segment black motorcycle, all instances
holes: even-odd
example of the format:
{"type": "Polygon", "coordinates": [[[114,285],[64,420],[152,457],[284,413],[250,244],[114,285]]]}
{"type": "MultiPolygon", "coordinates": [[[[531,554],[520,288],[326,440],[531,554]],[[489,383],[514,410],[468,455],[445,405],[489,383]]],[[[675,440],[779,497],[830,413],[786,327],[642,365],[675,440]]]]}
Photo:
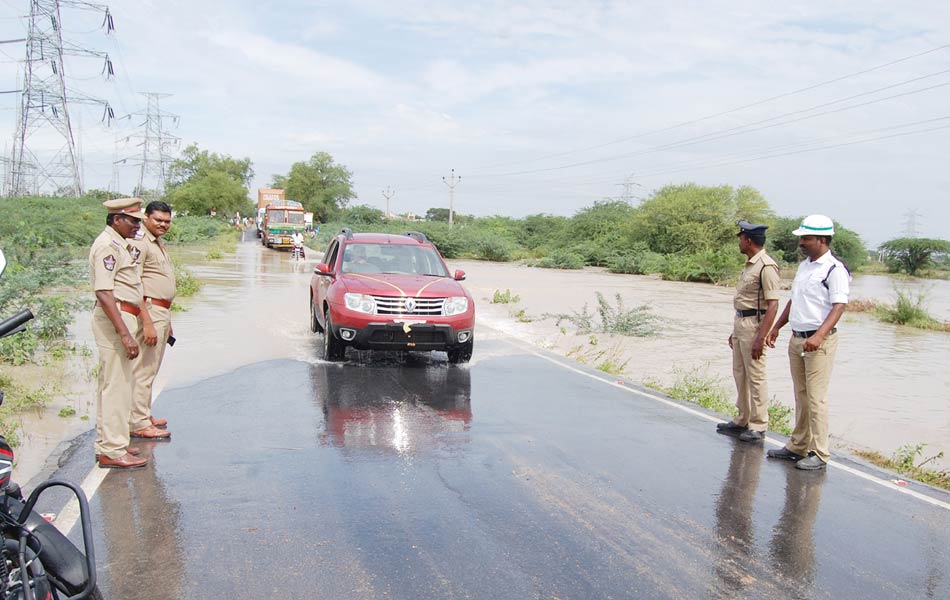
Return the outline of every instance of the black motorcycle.
{"type": "MultiPolygon", "coordinates": [[[[81,488],[71,482],[52,480],[42,483],[25,500],[18,485],[11,481],[14,453],[4,438],[0,435],[0,532],[2,539],[0,550],[0,600],[78,600],[86,598],[102,599],[96,584],[96,573],[91,520],[88,502],[81,488]],[[84,552],[80,552],[58,529],[35,511],[34,507],[43,492],[54,487],[65,487],[72,491],[79,503],[84,552]]],[[[19,333],[34,316],[27,308],[0,323],[0,338],[19,333]]],[[[0,249],[0,275],[7,264],[0,249]]],[[[4,399],[0,390],[0,405],[4,399]]]]}

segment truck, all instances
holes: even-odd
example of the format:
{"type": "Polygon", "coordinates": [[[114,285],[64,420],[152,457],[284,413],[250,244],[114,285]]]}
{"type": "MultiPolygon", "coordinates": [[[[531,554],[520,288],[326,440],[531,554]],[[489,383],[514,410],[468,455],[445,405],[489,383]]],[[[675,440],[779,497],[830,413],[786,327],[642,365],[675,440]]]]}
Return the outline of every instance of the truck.
{"type": "Polygon", "coordinates": [[[261,233],[261,240],[263,245],[270,248],[293,248],[293,243],[291,237],[294,232],[303,232],[305,228],[304,215],[304,209],[301,203],[293,200],[277,200],[267,204],[264,210],[261,233]]]}
{"type": "Polygon", "coordinates": [[[263,234],[264,230],[263,225],[267,205],[274,202],[285,200],[285,191],[282,189],[268,188],[259,188],[258,193],[258,197],[256,221],[258,237],[263,240],[263,234]]]}

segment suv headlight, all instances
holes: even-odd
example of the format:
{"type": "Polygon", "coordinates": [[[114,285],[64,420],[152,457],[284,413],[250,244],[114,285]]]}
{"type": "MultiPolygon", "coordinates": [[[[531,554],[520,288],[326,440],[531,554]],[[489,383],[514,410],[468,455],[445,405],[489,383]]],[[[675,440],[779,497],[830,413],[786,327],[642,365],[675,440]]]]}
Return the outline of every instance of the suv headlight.
{"type": "Polygon", "coordinates": [[[374,314],[376,310],[375,302],[372,296],[355,293],[345,293],[344,298],[345,304],[348,309],[369,314],[374,314]]]}
{"type": "Polygon", "coordinates": [[[445,299],[443,310],[444,316],[451,316],[461,314],[467,311],[468,307],[468,301],[467,297],[451,297],[445,299]]]}

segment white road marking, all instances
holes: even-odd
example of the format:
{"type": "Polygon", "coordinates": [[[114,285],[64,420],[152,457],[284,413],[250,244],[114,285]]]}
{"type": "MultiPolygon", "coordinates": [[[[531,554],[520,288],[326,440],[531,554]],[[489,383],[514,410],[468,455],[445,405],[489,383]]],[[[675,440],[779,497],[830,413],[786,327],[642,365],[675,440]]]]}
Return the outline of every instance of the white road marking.
{"type": "MultiPolygon", "coordinates": [[[[54,523],[60,531],[66,534],[73,528],[80,518],[80,513],[78,500],[72,498],[58,514],[54,523]]],[[[91,500],[97,491],[102,482],[112,469],[103,469],[95,465],[85,478],[80,486],[86,497],[91,500]]],[[[166,382],[162,378],[158,378],[153,385],[154,405],[157,401],[166,382]]]]}
{"type": "MultiPolygon", "coordinates": [[[[600,382],[615,388],[621,389],[634,394],[647,397],[661,403],[711,422],[720,422],[721,418],[715,417],[650,392],[632,388],[624,384],[614,383],[594,374],[589,373],[551,357],[542,354],[532,349],[526,349],[529,353],[573,372],[600,382]]],[[[937,507],[950,510],[950,503],[934,498],[913,490],[897,486],[889,481],[884,480],[833,460],[828,462],[828,466],[841,470],[881,486],[889,490],[908,495],[937,507]]],[[[765,440],[768,444],[778,447],[783,447],[784,443],[766,436],[765,440]]]]}

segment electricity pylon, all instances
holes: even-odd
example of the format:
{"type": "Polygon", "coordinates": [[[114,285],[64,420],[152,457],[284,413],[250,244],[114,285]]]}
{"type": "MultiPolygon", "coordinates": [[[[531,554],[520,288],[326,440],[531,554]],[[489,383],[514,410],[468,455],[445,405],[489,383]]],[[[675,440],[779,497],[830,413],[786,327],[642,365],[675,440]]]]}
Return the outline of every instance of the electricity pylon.
{"type": "Polygon", "coordinates": [[[100,58],[104,60],[103,75],[108,79],[114,74],[112,64],[107,54],[81,47],[63,40],[60,7],[65,6],[86,9],[104,10],[105,16],[103,24],[107,34],[115,29],[108,7],[78,0],[31,0],[23,83],[6,191],[8,196],[20,196],[49,191],[55,194],[81,195],[83,187],[69,109],[69,104],[93,104],[104,106],[103,120],[110,122],[114,115],[108,102],[79,93],[67,91],[63,57],[68,55],[100,58]]]}

